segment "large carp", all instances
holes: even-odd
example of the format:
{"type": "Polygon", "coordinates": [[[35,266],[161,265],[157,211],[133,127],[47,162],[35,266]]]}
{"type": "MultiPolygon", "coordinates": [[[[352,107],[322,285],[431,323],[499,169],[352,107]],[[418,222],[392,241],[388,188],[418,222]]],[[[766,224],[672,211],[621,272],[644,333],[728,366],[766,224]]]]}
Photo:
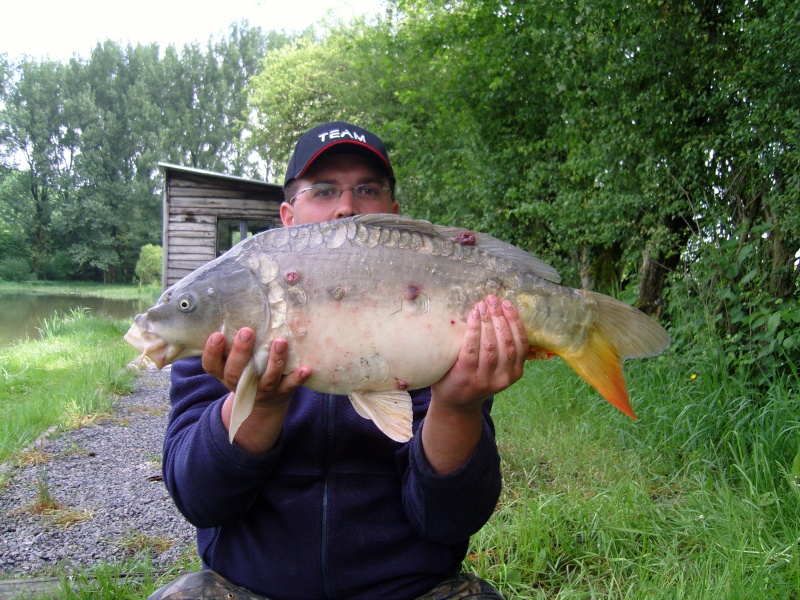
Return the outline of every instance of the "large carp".
{"type": "Polygon", "coordinates": [[[253,407],[258,378],[265,367],[271,341],[280,336],[290,341],[285,373],[305,364],[312,372],[305,385],[317,391],[348,395],[356,411],[397,442],[411,438],[412,404],[407,390],[425,387],[439,380],[457,360],[469,310],[489,293],[513,302],[525,323],[532,356],[559,356],[613,405],[633,418],[621,365],[622,359],[656,356],[670,344],[666,331],[642,312],[608,296],[560,286],[558,273],[551,267],[522,250],[486,234],[393,215],[371,214],[327,222],[268,230],[243,241],[223,255],[194,271],[165,291],[155,306],[137,317],[124,339],[161,367],[180,358],[201,354],[210,333],[223,332],[228,348],[240,327],[249,326],[256,332],[256,348],[236,390],[230,426],[230,440],[253,407]]]}

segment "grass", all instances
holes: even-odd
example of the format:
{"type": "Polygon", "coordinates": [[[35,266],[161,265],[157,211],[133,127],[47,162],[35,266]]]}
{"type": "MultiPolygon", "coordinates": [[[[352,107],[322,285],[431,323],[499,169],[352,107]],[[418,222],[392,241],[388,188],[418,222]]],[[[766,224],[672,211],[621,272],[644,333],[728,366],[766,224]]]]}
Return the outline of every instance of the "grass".
{"type": "Polygon", "coordinates": [[[93,318],[79,310],[66,315],[60,315],[42,323],[43,340],[39,341],[25,341],[0,349],[0,462],[4,462],[28,445],[50,427],[73,428],[92,415],[109,410],[114,396],[129,391],[135,375],[123,368],[136,356],[136,352],[123,342],[122,337],[129,323],[105,318],[93,318]]]}
{"type": "MultiPolygon", "coordinates": [[[[154,572],[146,550],[125,561],[99,564],[95,567],[60,577],[61,587],[56,596],[61,600],[93,600],[97,598],[115,598],[121,600],[140,600],[168,582],[177,578],[184,571],[200,569],[193,553],[180,560],[165,573],[154,572]]],[[[42,598],[48,598],[53,596],[43,594],[42,598]]]]}
{"type": "Polygon", "coordinates": [[[106,284],[91,282],[67,282],[33,281],[20,283],[6,282],[0,283],[0,292],[75,296],[88,297],[98,297],[119,300],[130,300],[143,299],[154,303],[161,293],[160,284],[154,284],[146,286],[139,286],[128,284],[106,284]]]}
{"type": "MultiPolygon", "coordinates": [[[[487,525],[473,537],[465,567],[490,580],[510,599],[800,599],[800,434],[800,384],[796,375],[765,390],[752,389],[744,377],[731,377],[713,363],[688,362],[672,351],[663,357],[626,363],[631,400],[641,420],[635,422],[614,410],[559,360],[531,363],[523,380],[497,398],[494,414],[504,471],[504,490],[496,512],[487,525]]],[[[136,355],[119,339],[128,325],[72,313],[42,327],[48,332],[43,342],[28,342],[0,351],[0,437],[4,454],[10,456],[52,424],[65,427],[109,409],[112,396],[129,388],[130,380],[121,368],[136,355]]],[[[197,558],[192,553],[167,573],[154,572],[148,558],[163,541],[132,533],[126,540],[131,560],[61,573],[63,598],[140,598],[177,576],[182,569],[198,569],[197,558]]],[[[46,465],[47,457],[31,452],[17,454],[19,459],[46,465]]]]}
{"type": "MultiPolygon", "coordinates": [[[[0,463],[5,462],[31,443],[49,427],[74,428],[108,410],[115,396],[130,390],[134,375],[123,368],[137,355],[121,338],[131,323],[102,317],[91,317],[86,311],[74,310],[42,321],[40,325],[43,340],[28,340],[0,348],[0,463]]],[[[94,283],[75,283],[32,282],[19,284],[7,283],[0,284],[0,292],[44,293],[50,295],[64,295],[95,296],[116,299],[141,299],[154,303],[160,293],[160,286],[106,285],[94,283]]]]}
{"type": "Polygon", "coordinates": [[[472,539],[472,550],[464,566],[495,582],[507,598],[714,598],[799,598],[800,589],[800,489],[791,469],[800,442],[798,386],[780,385],[756,395],[743,383],[716,372],[683,369],[675,355],[628,365],[629,385],[641,421],[630,421],[602,401],[559,361],[531,366],[521,383],[500,396],[494,410],[504,468],[505,487],[498,510],[488,525],[472,539]]]}

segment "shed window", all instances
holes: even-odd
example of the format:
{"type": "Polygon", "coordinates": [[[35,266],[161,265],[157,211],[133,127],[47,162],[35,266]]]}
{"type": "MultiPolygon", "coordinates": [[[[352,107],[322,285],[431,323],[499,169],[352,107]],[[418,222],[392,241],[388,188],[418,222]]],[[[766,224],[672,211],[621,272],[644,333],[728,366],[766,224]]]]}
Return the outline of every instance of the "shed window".
{"type": "Polygon", "coordinates": [[[219,256],[226,252],[240,241],[257,233],[273,228],[274,224],[274,219],[245,219],[230,218],[226,219],[217,219],[217,239],[216,243],[217,251],[216,255],[219,256]]]}

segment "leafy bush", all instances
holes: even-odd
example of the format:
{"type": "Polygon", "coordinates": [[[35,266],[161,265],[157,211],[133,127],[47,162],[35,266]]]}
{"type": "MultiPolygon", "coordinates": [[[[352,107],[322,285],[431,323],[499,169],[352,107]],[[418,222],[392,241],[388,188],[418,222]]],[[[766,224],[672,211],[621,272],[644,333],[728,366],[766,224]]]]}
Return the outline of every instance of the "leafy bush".
{"type": "Polygon", "coordinates": [[[146,285],[160,282],[162,269],[162,247],[151,244],[147,244],[141,248],[140,256],[135,268],[136,279],[141,285],[146,285]]]}
{"type": "Polygon", "coordinates": [[[696,245],[693,256],[688,256],[683,270],[676,271],[670,279],[670,288],[664,292],[667,299],[665,315],[668,319],[674,347],[679,348],[684,358],[700,363],[709,362],[725,370],[727,374],[749,383],[763,393],[784,377],[797,377],[796,365],[800,363],[800,295],[795,283],[792,290],[775,289],[775,273],[762,230],[754,228],[755,233],[736,230],[726,239],[720,239],[714,244],[696,245]]]}
{"type": "Polygon", "coordinates": [[[27,260],[23,258],[9,257],[0,259],[0,281],[20,282],[35,279],[27,260]]]}
{"type": "Polygon", "coordinates": [[[52,281],[67,281],[72,279],[75,273],[75,267],[69,255],[66,251],[57,251],[52,256],[45,259],[42,264],[42,275],[44,279],[52,281]]]}

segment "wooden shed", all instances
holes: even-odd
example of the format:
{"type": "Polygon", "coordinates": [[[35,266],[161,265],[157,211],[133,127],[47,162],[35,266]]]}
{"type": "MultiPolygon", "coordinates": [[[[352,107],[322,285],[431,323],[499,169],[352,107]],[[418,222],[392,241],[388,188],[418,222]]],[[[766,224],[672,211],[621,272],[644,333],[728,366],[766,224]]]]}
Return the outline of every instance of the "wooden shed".
{"type": "Polygon", "coordinates": [[[280,185],[159,162],[159,167],[164,176],[162,245],[163,249],[162,276],[162,290],[167,288],[197,268],[222,254],[245,237],[280,225],[279,208],[284,194],[280,185]]]}

